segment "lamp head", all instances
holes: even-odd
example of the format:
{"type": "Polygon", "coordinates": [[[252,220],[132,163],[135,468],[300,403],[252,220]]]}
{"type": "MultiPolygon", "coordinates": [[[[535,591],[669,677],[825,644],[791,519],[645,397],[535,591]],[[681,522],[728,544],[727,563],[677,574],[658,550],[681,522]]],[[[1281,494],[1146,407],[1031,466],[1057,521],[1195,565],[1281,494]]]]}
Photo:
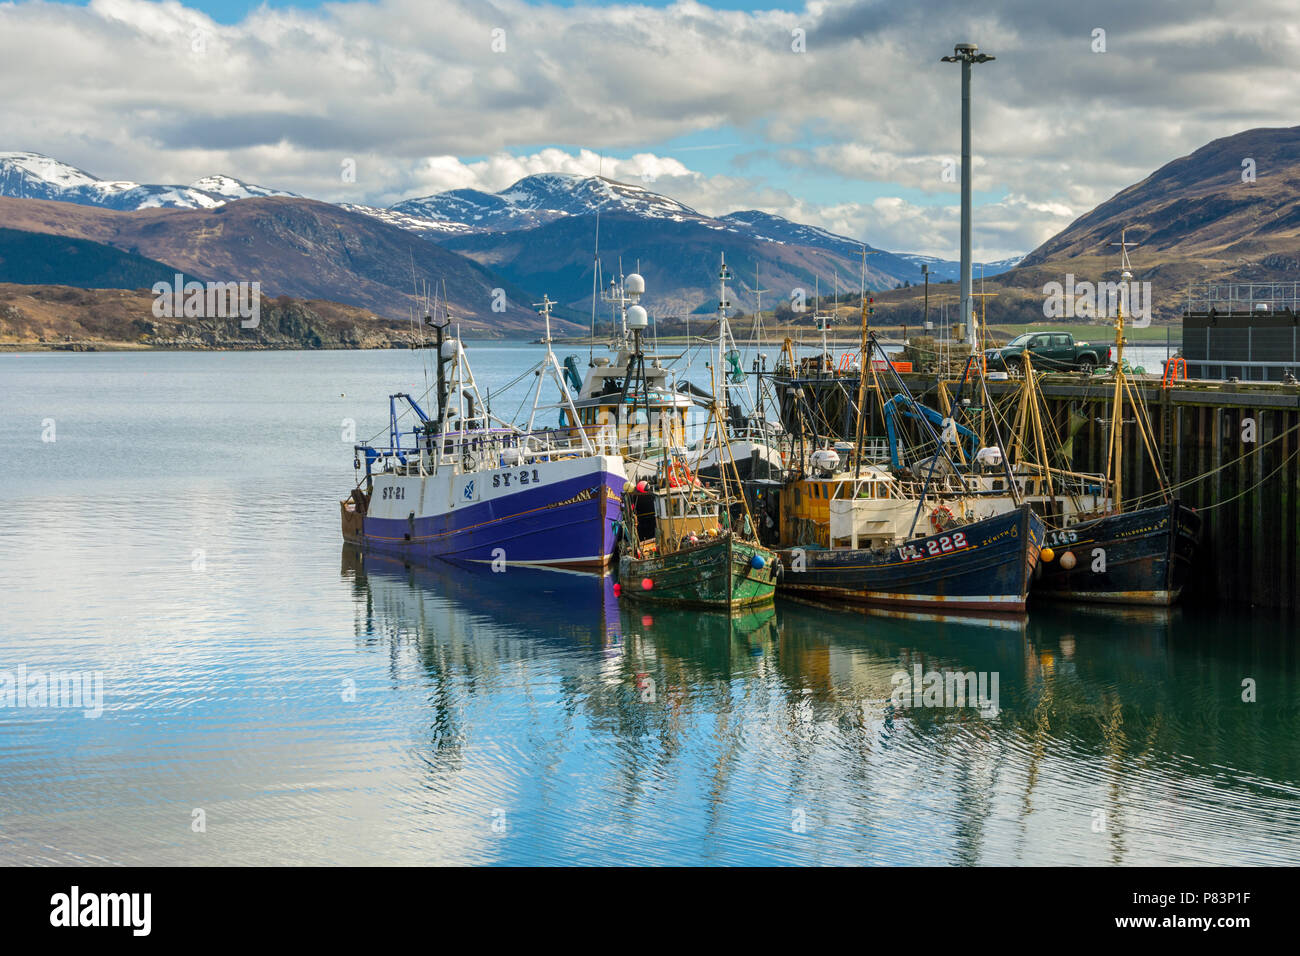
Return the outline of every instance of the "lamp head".
{"type": "Polygon", "coordinates": [[[955,45],[953,54],[941,58],[941,62],[955,62],[982,63],[992,61],[995,57],[982,53],[978,53],[978,46],[969,42],[955,45]]]}

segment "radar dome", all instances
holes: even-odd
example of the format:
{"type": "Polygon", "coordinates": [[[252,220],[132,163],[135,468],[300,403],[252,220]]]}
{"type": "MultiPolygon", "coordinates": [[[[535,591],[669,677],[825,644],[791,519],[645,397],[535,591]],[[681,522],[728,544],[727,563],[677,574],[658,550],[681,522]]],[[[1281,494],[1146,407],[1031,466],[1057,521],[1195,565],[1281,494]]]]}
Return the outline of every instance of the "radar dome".
{"type": "Polygon", "coordinates": [[[645,329],[648,324],[648,315],[645,309],[638,305],[633,305],[628,309],[627,316],[627,327],[630,329],[645,329]]]}
{"type": "Polygon", "coordinates": [[[627,295],[642,295],[645,291],[645,280],[640,274],[634,273],[625,277],[624,282],[624,290],[627,295]]]}

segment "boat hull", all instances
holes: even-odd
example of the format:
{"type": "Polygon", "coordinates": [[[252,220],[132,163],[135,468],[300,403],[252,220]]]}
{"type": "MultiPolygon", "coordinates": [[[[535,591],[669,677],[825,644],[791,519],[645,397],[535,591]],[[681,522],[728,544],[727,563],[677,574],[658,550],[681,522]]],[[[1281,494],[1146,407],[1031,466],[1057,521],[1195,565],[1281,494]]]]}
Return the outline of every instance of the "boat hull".
{"type": "Polygon", "coordinates": [[[773,601],[777,572],[775,555],[767,549],[728,537],[719,540],[703,542],[668,555],[637,559],[634,555],[624,553],[619,557],[618,577],[623,595],[636,600],[684,606],[729,609],[761,605],[773,601]],[[762,556],[763,568],[753,568],[754,555],[762,556]],[[648,589],[642,585],[647,579],[653,585],[648,589]]]}
{"type": "Polygon", "coordinates": [[[1200,533],[1201,519],[1195,512],[1176,500],[1168,504],[1081,522],[1063,530],[1047,532],[1045,544],[1055,552],[1052,562],[1041,562],[1041,572],[1032,589],[1034,598],[1111,603],[1169,606],[1178,600],[1189,577],[1200,533]],[[1068,570],[1061,562],[1067,553],[1074,556],[1074,567],[1068,570]]]}
{"type": "Polygon", "coordinates": [[[454,475],[377,475],[363,515],[350,500],[343,505],[344,540],[362,547],[418,561],[436,558],[507,565],[549,566],[586,570],[605,570],[612,558],[622,507],[621,493],[626,482],[620,459],[596,456],[454,475]]]}
{"type": "Polygon", "coordinates": [[[835,603],[845,602],[884,606],[1016,613],[1023,612],[1045,529],[1041,519],[1026,505],[1013,511],[941,532],[887,549],[859,549],[791,548],[778,552],[786,570],[778,585],[781,593],[835,603]]]}

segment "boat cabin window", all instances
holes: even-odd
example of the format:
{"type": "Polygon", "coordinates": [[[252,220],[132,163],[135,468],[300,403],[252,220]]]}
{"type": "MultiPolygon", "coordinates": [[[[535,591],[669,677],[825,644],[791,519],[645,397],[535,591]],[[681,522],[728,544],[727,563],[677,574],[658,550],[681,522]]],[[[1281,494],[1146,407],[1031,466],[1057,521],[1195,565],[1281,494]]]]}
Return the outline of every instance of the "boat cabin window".
{"type": "Polygon", "coordinates": [[[674,495],[664,499],[659,499],[657,510],[659,517],[683,518],[688,517],[699,517],[717,519],[718,511],[716,504],[706,502],[692,501],[686,496],[674,495]]]}

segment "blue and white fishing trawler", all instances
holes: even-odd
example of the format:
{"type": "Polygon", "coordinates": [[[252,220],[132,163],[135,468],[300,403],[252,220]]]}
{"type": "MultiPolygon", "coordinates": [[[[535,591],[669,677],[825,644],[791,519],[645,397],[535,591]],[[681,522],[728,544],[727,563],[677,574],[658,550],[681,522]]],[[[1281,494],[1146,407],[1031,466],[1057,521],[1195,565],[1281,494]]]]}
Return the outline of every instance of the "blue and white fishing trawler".
{"type": "MultiPolygon", "coordinates": [[[[609,564],[615,547],[615,529],[621,517],[621,496],[627,481],[622,457],[597,448],[582,429],[534,429],[532,419],[523,427],[495,418],[480,392],[459,337],[448,334],[449,322],[433,326],[437,404],[431,416],[405,392],[390,396],[389,444],[379,447],[365,443],[355,446],[354,468],[363,472],[348,499],[341,502],[343,536],[349,543],[415,560],[434,558],[602,571],[609,564]]],[[[538,398],[547,377],[559,388],[562,406],[577,421],[577,411],[549,343],[549,299],[542,304],[548,323],[546,358],[536,367],[538,398]]],[[[533,419],[541,403],[534,399],[533,419]]]]}

